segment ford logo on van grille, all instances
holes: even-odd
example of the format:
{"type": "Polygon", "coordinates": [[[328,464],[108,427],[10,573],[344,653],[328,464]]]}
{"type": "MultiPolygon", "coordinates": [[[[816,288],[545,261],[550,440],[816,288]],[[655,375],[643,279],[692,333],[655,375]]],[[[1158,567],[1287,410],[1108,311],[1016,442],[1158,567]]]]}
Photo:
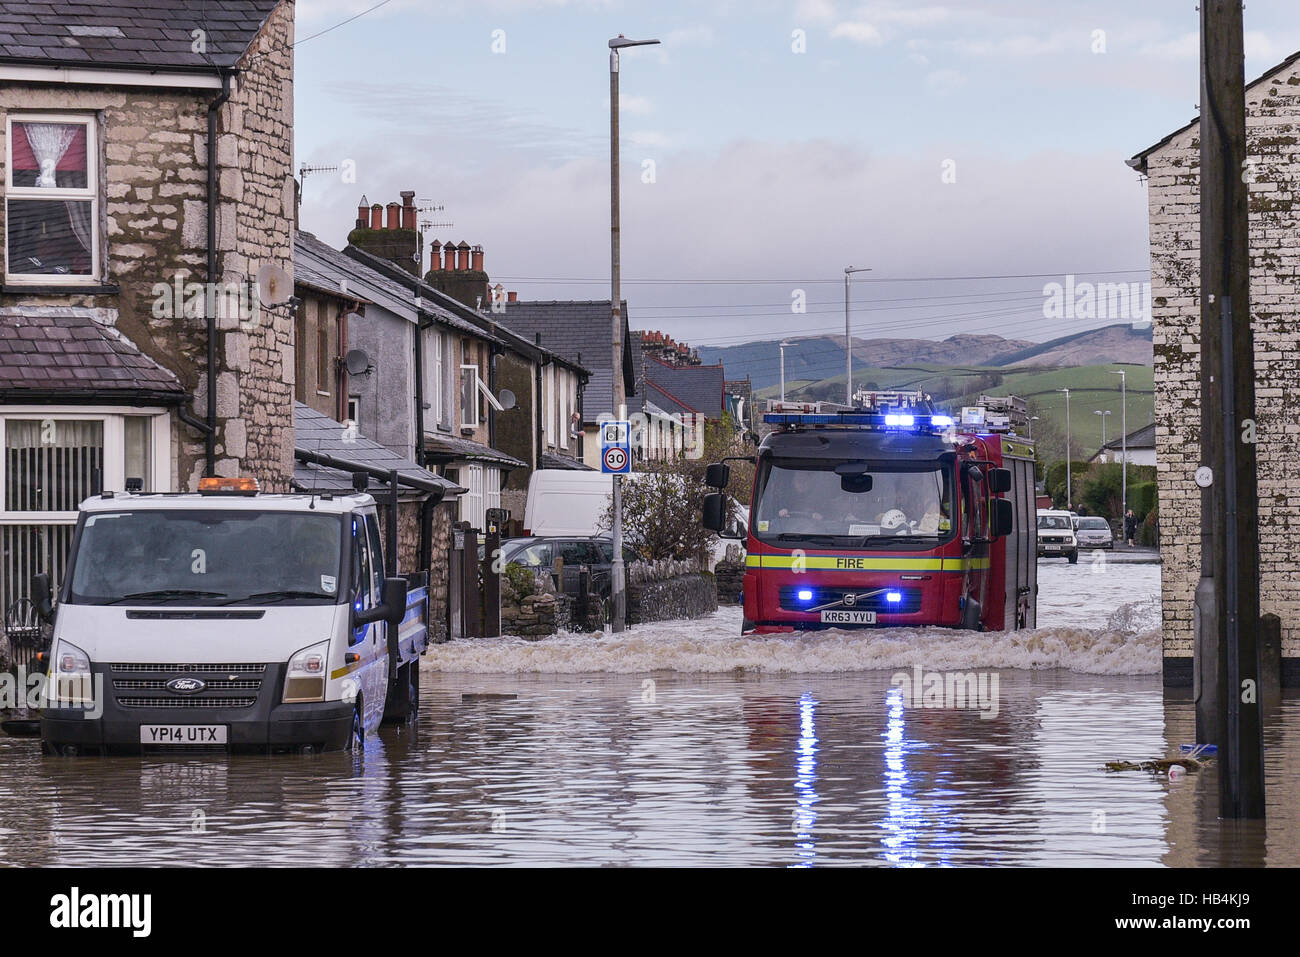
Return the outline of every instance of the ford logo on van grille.
{"type": "Polygon", "coordinates": [[[169,691],[179,694],[194,694],[202,691],[207,687],[206,682],[200,679],[192,677],[178,677],[166,682],[165,686],[169,691]]]}

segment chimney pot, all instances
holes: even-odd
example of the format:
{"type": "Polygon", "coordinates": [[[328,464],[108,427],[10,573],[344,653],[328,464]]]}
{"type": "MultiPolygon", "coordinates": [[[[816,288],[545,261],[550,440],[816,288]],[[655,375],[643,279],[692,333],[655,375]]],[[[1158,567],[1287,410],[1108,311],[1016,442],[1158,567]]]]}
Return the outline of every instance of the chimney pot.
{"type": "Polygon", "coordinates": [[[376,230],[383,228],[383,208],[380,204],[376,203],[371,206],[370,215],[370,228],[376,230]]]}
{"type": "Polygon", "coordinates": [[[357,217],[359,225],[363,227],[369,220],[369,202],[363,193],[358,206],[357,217]]]}
{"type": "Polygon", "coordinates": [[[470,246],[463,240],[456,246],[456,271],[463,271],[469,269],[470,255],[470,246]]]}
{"type": "Polygon", "coordinates": [[[398,229],[400,224],[399,220],[401,207],[397,202],[390,202],[387,206],[387,228],[390,230],[398,229]]]}
{"type": "Polygon", "coordinates": [[[471,268],[476,271],[484,271],[484,251],[482,245],[475,245],[471,250],[472,264],[471,268]]]}
{"type": "Polygon", "coordinates": [[[417,212],[414,205],[415,192],[411,190],[404,190],[400,194],[402,200],[401,215],[401,228],[413,230],[417,228],[417,222],[416,220],[417,212]]]}
{"type": "Polygon", "coordinates": [[[441,243],[435,239],[431,245],[430,271],[436,272],[442,270],[441,257],[441,243]]]}
{"type": "Polygon", "coordinates": [[[509,291],[507,294],[507,302],[512,303],[517,302],[517,291],[509,291]]]}

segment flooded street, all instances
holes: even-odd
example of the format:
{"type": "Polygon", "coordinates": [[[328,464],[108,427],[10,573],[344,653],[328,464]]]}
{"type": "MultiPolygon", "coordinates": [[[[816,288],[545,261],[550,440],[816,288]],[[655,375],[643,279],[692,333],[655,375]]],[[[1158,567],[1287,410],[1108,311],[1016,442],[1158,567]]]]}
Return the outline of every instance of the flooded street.
{"type": "Polygon", "coordinates": [[[1021,636],[865,633],[762,640],[734,660],[740,617],[726,608],[709,621],[643,626],[619,639],[571,637],[534,643],[510,640],[436,646],[426,658],[420,719],[416,728],[386,728],[356,757],[41,759],[33,741],[0,738],[0,863],[64,865],[372,865],[376,864],[635,865],[742,864],[779,865],[1300,865],[1300,769],[1284,759],[1287,742],[1300,734],[1300,700],[1292,696],[1266,732],[1268,834],[1227,839],[1218,822],[1215,769],[1171,779],[1142,772],[1106,773],[1104,761],[1167,756],[1194,737],[1191,700],[1164,700],[1158,677],[1158,644],[1145,617],[1159,582],[1159,566],[1134,566],[1095,575],[1082,563],[1041,565],[1040,630],[1021,636]],[[909,692],[913,676],[956,667],[984,673],[991,696],[944,707],[909,692]]]}

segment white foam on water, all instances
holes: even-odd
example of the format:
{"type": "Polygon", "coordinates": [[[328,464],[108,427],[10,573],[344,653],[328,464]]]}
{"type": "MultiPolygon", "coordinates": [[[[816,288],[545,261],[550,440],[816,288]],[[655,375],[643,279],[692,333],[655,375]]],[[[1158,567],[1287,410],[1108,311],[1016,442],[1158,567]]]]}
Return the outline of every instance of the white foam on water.
{"type": "Polygon", "coordinates": [[[563,634],[538,641],[510,638],[450,642],[431,647],[425,661],[435,671],[473,673],[640,673],[658,671],[701,673],[749,672],[760,673],[833,673],[910,668],[917,665],[930,669],[1061,669],[1090,674],[1154,674],[1160,671],[1160,636],[1158,630],[1135,634],[1114,628],[1051,627],[1022,632],[978,633],[942,629],[836,630],[741,637],[739,608],[723,608],[708,619],[654,623],[635,627],[621,635],[563,634]]]}

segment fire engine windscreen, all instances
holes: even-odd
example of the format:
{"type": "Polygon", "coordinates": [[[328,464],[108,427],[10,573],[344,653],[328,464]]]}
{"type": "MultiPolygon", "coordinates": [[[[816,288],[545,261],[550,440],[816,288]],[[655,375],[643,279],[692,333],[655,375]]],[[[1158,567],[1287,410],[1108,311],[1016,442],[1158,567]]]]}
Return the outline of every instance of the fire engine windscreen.
{"type": "Polygon", "coordinates": [[[848,546],[889,545],[928,548],[953,534],[950,472],[938,464],[917,463],[909,466],[772,458],[763,461],[759,476],[754,531],[758,538],[786,543],[801,541],[848,546]]]}
{"type": "Polygon", "coordinates": [[[180,604],[197,605],[328,604],[342,601],[346,587],[340,587],[343,522],[339,515],[249,510],[143,509],[135,511],[93,513],[86,515],[72,561],[70,602],[74,604],[180,604]]]}

